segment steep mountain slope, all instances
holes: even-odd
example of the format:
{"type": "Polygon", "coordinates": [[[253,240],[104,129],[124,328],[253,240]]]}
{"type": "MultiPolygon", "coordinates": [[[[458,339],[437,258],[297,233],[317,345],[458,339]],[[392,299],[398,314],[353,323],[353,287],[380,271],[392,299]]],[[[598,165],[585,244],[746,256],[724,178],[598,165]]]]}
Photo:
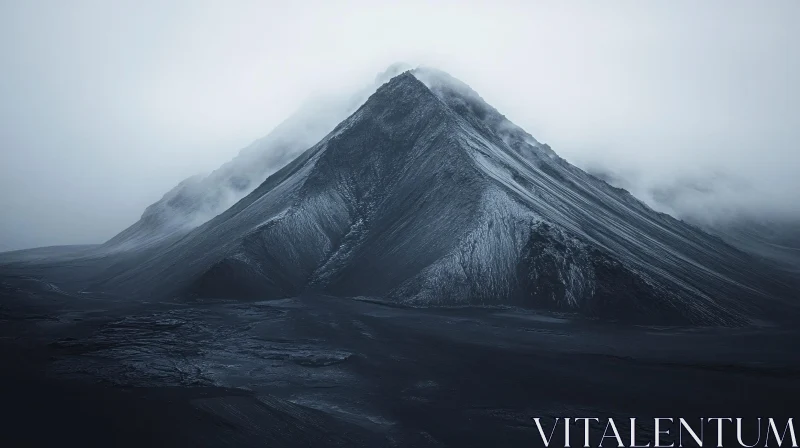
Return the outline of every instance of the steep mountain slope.
{"type": "Polygon", "coordinates": [[[732,245],[750,253],[757,255],[775,263],[779,269],[783,269],[794,274],[800,274],[800,221],[793,219],[771,219],[743,217],[722,222],[699,223],[712,234],[716,234],[732,245]]]}
{"type": "Polygon", "coordinates": [[[252,191],[269,176],[320,140],[340,122],[355,111],[378,87],[406,68],[405,64],[395,64],[376,77],[374,83],[357,92],[327,97],[313,98],[265,137],[254,142],[243,150],[232,160],[208,175],[196,175],[183,181],[146,209],[138,221],[107,242],[103,247],[113,249],[135,249],[156,244],[184,234],[222,212],[252,191]]]}
{"type": "Polygon", "coordinates": [[[273,175],[234,206],[128,269],[103,280],[95,286],[143,296],[184,295],[256,299],[292,296],[310,291],[346,296],[373,296],[413,305],[504,304],[579,311],[592,315],[645,322],[742,323],[776,305],[764,295],[787,287],[752,268],[749,258],[718,240],[664,214],[656,213],[627,193],[576,169],[501,115],[465,85],[443,73],[425,68],[397,75],[321,141],[273,175]]]}
{"type": "Polygon", "coordinates": [[[755,256],[777,269],[793,274],[800,274],[800,219],[792,214],[779,214],[753,210],[731,205],[725,198],[745,194],[754,201],[758,199],[756,191],[743,180],[717,172],[709,173],[706,178],[689,177],[648,185],[633,173],[615,172],[607,167],[590,166],[588,172],[614,186],[637,192],[638,197],[647,198],[647,203],[656,209],[664,211],[713,235],[717,235],[730,245],[755,256]]]}

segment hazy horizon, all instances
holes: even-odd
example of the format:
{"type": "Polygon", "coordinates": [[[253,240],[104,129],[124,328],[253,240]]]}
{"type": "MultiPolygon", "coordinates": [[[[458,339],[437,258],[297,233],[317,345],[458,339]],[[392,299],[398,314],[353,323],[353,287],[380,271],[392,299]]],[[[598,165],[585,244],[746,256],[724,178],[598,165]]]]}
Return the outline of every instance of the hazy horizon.
{"type": "Polygon", "coordinates": [[[0,251],[42,246],[103,242],[136,221],[144,209],[186,177],[214,170],[314,98],[361,90],[390,64],[400,61],[437,67],[470,85],[490,104],[570,162],[590,171],[612,173],[634,194],[663,211],[713,220],[748,215],[800,221],[799,191],[800,139],[800,57],[799,2],[677,1],[665,2],[499,2],[452,2],[376,5],[366,1],[285,5],[271,2],[113,2],[0,1],[0,55],[5,64],[0,76],[3,151],[0,157],[0,208],[0,251]],[[673,197],[669,206],[658,202],[668,191],[673,197]]]}

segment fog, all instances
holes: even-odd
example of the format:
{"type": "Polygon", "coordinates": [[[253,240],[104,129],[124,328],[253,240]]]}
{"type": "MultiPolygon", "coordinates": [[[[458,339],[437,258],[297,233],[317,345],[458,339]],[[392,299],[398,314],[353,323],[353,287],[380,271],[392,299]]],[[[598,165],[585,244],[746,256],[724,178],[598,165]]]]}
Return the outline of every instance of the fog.
{"type": "Polygon", "coordinates": [[[693,215],[710,221],[748,215],[800,220],[799,200],[800,76],[800,1],[615,1],[395,2],[349,1],[330,2],[206,1],[28,1],[0,1],[0,142],[0,250],[61,244],[101,243],[137,220],[145,208],[185,178],[216,169],[313,99],[339,92],[358,92],[395,61],[434,66],[467,83],[499,111],[576,165],[606,175],[655,207],[679,216],[693,215]]]}

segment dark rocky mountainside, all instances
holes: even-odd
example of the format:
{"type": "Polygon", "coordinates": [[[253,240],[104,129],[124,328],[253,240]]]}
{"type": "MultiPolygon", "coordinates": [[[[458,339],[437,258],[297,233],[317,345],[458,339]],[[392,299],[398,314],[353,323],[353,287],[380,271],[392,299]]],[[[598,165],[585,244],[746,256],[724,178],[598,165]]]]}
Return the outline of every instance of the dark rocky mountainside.
{"type": "Polygon", "coordinates": [[[699,178],[690,176],[662,184],[647,185],[635,174],[628,172],[615,172],[606,167],[590,166],[588,172],[614,186],[627,189],[648,198],[649,204],[722,239],[729,244],[759,258],[762,262],[772,265],[772,269],[784,271],[796,277],[800,272],[800,218],[789,209],[779,213],[767,210],[751,210],[727,203],[726,197],[746,194],[753,199],[759,195],[745,180],[717,172],[708,173],[707,177],[699,178]]]}
{"type": "Polygon", "coordinates": [[[446,305],[510,305],[582,312],[592,316],[647,322],[742,324],[755,317],[775,315],[792,288],[762,269],[747,255],[689,225],[652,210],[630,195],[572,166],[489,106],[470,88],[446,74],[430,69],[418,69],[397,75],[377,90],[364,104],[323,139],[274,174],[235,205],[181,237],[159,243],[142,257],[109,268],[92,288],[148,297],[182,296],[251,299],[290,297],[313,291],[337,296],[367,296],[415,306],[446,305]]]}
{"type": "Polygon", "coordinates": [[[800,221],[794,219],[780,220],[774,219],[770,220],[742,218],[714,225],[705,225],[708,231],[717,234],[727,242],[747,252],[757,255],[774,262],[781,268],[795,274],[800,274],[800,221]]]}

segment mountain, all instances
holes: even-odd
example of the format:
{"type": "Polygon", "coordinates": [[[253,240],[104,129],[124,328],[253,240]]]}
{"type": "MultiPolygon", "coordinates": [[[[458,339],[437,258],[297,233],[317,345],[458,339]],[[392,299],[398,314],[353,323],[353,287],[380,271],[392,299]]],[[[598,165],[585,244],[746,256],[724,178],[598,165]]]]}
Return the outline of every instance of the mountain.
{"type": "Polygon", "coordinates": [[[142,297],[179,297],[257,299],[288,297],[311,292],[341,296],[365,296],[412,306],[451,305],[508,305],[580,312],[595,317],[654,323],[740,324],[768,315],[778,315],[790,287],[757,266],[751,257],[690,225],[654,211],[625,191],[611,186],[573,166],[503,116],[466,85],[444,73],[422,67],[395,76],[321,140],[268,178],[234,205],[175,240],[161,243],[136,263],[112,269],[92,287],[142,297]]]}

